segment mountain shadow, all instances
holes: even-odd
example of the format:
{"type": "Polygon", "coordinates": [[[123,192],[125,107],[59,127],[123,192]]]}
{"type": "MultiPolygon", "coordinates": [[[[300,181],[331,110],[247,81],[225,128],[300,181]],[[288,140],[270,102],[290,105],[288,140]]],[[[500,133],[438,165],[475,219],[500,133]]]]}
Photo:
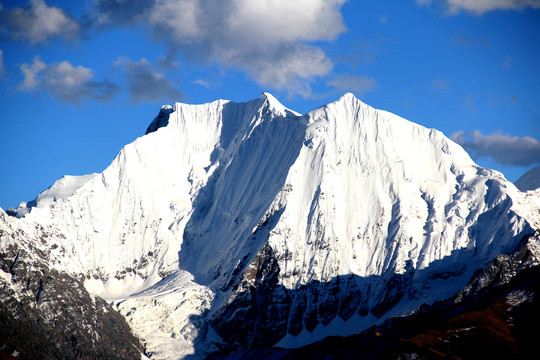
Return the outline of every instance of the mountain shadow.
{"type": "MultiPolygon", "coordinates": [[[[382,323],[391,316],[400,314],[394,310],[400,309],[410,312],[420,307],[420,313],[427,313],[411,331],[398,336],[415,336],[429,331],[431,325],[434,329],[445,323],[449,317],[442,317],[450,305],[454,307],[449,316],[470,309],[463,304],[474,305],[476,300],[490,284],[494,289],[500,282],[501,271],[489,270],[494,265],[484,264],[488,270],[477,272],[476,277],[483,279],[482,286],[461,296],[454,306],[451,300],[444,307],[445,301],[436,304],[432,313],[426,312],[432,307],[422,303],[432,290],[428,287],[435,281],[441,281],[455,290],[445,295],[440,294],[434,298],[450,298],[460,289],[465,287],[468,282],[474,285],[473,269],[455,269],[456,260],[464,256],[469,257],[473,249],[461,249],[442,259],[434,262],[431,267],[402,274],[362,277],[352,274],[335,277],[327,282],[314,281],[290,290],[279,283],[281,273],[275,253],[269,245],[265,245],[238,279],[222,290],[227,292],[229,301],[225,304],[219,300],[215,302],[209,312],[202,317],[192,318],[199,323],[203,318],[223,340],[217,352],[209,358],[216,359],[226,359],[279,358],[288,354],[302,354],[302,350],[268,350],[286,335],[297,335],[304,331],[311,333],[318,327],[328,325],[338,318],[355,322],[359,320],[357,333],[364,333],[361,343],[369,345],[365,356],[355,357],[356,339],[342,349],[353,349],[351,353],[343,358],[385,358],[385,347],[391,344],[373,333],[388,333],[396,321],[401,324],[403,320],[391,318],[377,330],[367,330],[361,319],[369,316],[371,323],[382,323]],[[423,322],[435,315],[439,316],[436,321],[423,326],[423,322]],[[491,278],[491,283],[484,279],[491,278]]],[[[497,319],[486,319],[487,332],[478,335],[484,342],[488,338],[486,334],[497,333],[497,319]]],[[[511,252],[515,258],[532,233],[525,233],[516,239],[517,246],[511,252]]],[[[499,266],[509,274],[517,270],[503,267],[511,261],[499,260],[499,266]]],[[[192,358],[202,358],[207,350],[196,347],[197,351],[192,358]]],[[[341,344],[341,340],[325,340],[323,347],[334,343],[341,344]]],[[[302,358],[308,358],[312,348],[308,347],[302,358]]],[[[508,329],[510,318],[506,316],[504,332],[508,329]]],[[[410,325],[403,321],[402,331],[407,330],[410,325]]],[[[402,339],[393,334],[391,341],[402,339]]],[[[513,260],[517,264],[526,263],[521,260],[513,260]]],[[[329,348],[322,354],[331,355],[329,348]]],[[[518,314],[525,314],[520,309],[518,314]]]]}
{"type": "Polygon", "coordinates": [[[302,147],[306,128],[303,118],[290,113],[285,116],[276,116],[268,102],[261,108],[260,100],[242,104],[228,103],[223,106],[221,139],[212,156],[213,166],[217,166],[204,187],[198,193],[193,206],[193,212],[184,232],[182,248],[179,254],[180,267],[193,274],[197,283],[208,285],[219,279],[226,282],[238,266],[238,260],[248,265],[264,244],[266,238],[254,235],[254,229],[261,226],[270,217],[281,213],[285,205],[276,204],[271,212],[267,212],[284,187],[289,170],[297,158],[302,147]]]}
{"type": "Polygon", "coordinates": [[[424,305],[408,316],[390,318],[380,325],[371,327],[358,334],[344,337],[332,336],[305,346],[294,349],[287,349],[264,346],[240,351],[221,350],[211,354],[206,358],[211,360],[256,359],[260,360],[323,359],[437,359],[449,358],[470,359],[488,358],[493,359],[533,359],[536,355],[536,325],[540,320],[540,266],[531,261],[533,257],[529,249],[524,247],[512,255],[501,255],[482,270],[478,271],[465,288],[449,300],[439,301],[430,306],[424,305]]]}

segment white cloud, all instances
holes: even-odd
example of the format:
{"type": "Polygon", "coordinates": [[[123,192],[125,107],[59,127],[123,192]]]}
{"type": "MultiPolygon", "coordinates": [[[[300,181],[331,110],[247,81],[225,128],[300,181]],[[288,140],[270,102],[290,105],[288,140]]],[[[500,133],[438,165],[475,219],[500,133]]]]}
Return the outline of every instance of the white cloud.
{"type": "Polygon", "coordinates": [[[35,57],[32,64],[23,63],[20,68],[24,75],[24,81],[16,88],[20,91],[29,91],[34,92],[40,90],[45,90],[51,97],[58,100],[80,104],[82,100],[91,99],[98,101],[107,101],[114,97],[119,91],[118,86],[106,79],[100,82],[93,81],[94,74],[92,70],[79,65],[75,67],[66,61],[48,65],[41,61],[39,57],[35,57]]]}
{"type": "Polygon", "coordinates": [[[177,101],[184,97],[182,93],[174,87],[171,84],[164,74],[154,69],[153,65],[144,58],[139,61],[131,61],[130,59],[121,57],[115,63],[115,67],[124,69],[128,83],[128,91],[132,98],[136,103],[146,100],[151,101],[159,101],[163,100],[172,101],[177,101]]]}
{"type": "Polygon", "coordinates": [[[39,86],[39,82],[37,78],[39,73],[46,68],[46,64],[39,60],[39,57],[35,57],[31,65],[25,63],[20,66],[20,68],[24,75],[23,83],[19,85],[18,90],[33,90],[39,86]]]}
{"type": "MultiPolygon", "coordinates": [[[[487,12],[498,10],[521,10],[527,8],[531,8],[536,9],[540,8],[540,0],[443,0],[447,9],[448,14],[454,15],[464,11],[477,15],[481,15],[487,12]]],[[[432,1],[430,0],[415,0],[420,5],[431,5],[432,1]]]]}
{"type": "Polygon", "coordinates": [[[533,164],[540,163],[540,142],[536,139],[529,136],[521,137],[508,135],[500,133],[496,133],[485,135],[476,130],[472,132],[457,131],[451,135],[451,139],[470,151],[474,157],[492,157],[497,163],[519,166],[528,166],[533,164]]]}
{"type": "Polygon", "coordinates": [[[334,87],[341,92],[345,92],[349,91],[353,92],[358,96],[375,88],[376,84],[375,80],[369,77],[346,74],[339,74],[334,76],[331,80],[327,81],[327,85],[334,87]]]}
{"type": "Polygon", "coordinates": [[[180,53],[189,61],[216,64],[225,69],[230,68],[246,71],[257,83],[277,89],[285,89],[292,93],[298,93],[308,97],[311,91],[309,84],[314,78],[327,75],[333,67],[332,62],[321,48],[311,44],[317,41],[332,41],[346,30],[340,10],[346,0],[280,0],[264,1],[242,0],[167,0],[143,1],[142,5],[135,2],[128,2],[109,0],[99,0],[94,3],[93,18],[112,24],[120,24],[124,26],[136,26],[146,21],[155,39],[167,45],[169,52],[168,60],[175,60],[180,53]],[[138,15],[129,17],[124,14],[135,14],[134,6],[138,7],[138,15]],[[121,5],[123,11],[118,11],[121,5]]]}
{"type": "Polygon", "coordinates": [[[49,6],[42,0],[31,0],[28,7],[17,7],[9,9],[0,9],[0,21],[4,23],[4,27],[9,37],[13,40],[17,40],[22,39],[28,41],[33,45],[47,42],[51,38],[77,39],[80,35],[81,27],[75,20],[61,9],[53,6],[49,6]]]}
{"type": "Polygon", "coordinates": [[[312,79],[318,76],[323,76],[329,73],[333,66],[331,61],[320,48],[302,44],[284,44],[274,48],[272,52],[261,51],[260,53],[240,54],[231,58],[223,58],[223,62],[226,66],[235,67],[247,70],[253,79],[260,84],[278,89],[285,89],[291,94],[298,94],[307,98],[312,96],[311,89],[309,84],[312,79]]]}

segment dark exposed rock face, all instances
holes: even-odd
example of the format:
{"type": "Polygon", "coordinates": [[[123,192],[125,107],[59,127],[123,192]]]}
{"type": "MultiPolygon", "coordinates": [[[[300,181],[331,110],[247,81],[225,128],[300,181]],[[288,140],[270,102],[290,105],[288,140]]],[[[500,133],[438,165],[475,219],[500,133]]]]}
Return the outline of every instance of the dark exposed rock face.
{"type": "Polygon", "coordinates": [[[265,245],[246,268],[240,280],[233,286],[232,299],[212,316],[211,325],[227,344],[225,351],[234,351],[271,346],[288,333],[298,335],[304,328],[311,333],[319,323],[325,326],[338,316],[345,320],[357,313],[364,316],[370,312],[376,316],[380,316],[397,303],[403,296],[408,285],[409,277],[400,275],[388,276],[383,292],[371,288],[373,278],[364,278],[354,275],[337,276],[328,282],[314,281],[291,290],[279,284],[280,270],[275,253],[270,245],[265,245]],[[381,299],[376,306],[370,307],[368,301],[370,296],[377,296],[381,299]]]}
{"type": "Polygon", "coordinates": [[[20,359],[140,359],[142,350],[137,340],[132,334],[124,318],[110,307],[103,299],[91,296],[80,281],[69,275],[49,268],[44,261],[29,254],[14,244],[0,250],[0,301],[0,352],[10,354],[16,351],[20,359]]]}
{"type": "Polygon", "coordinates": [[[247,268],[240,283],[235,291],[234,300],[221,309],[214,317],[211,324],[227,344],[234,349],[246,349],[250,347],[268,346],[286,334],[286,327],[291,300],[286,290],[278,284],[279,268],[271,247],[265,246],[247,268]]]}
{"type": "Polygon", "coordinates": [[[261,347],[236,353],[224,352],[211,354],[208,358],[212,360],[237,359],[385,359],[436,359],[449,358],[472,359],[486,358],[495,359],[531,359],[537,356],[536,344],[538,333],[537,328],[540,321],[540,262],[538,250],[533,250],[540,242],[537,237],[512,255],[500,255],[486,268],[477,272],[468,285],[452,299],[438,302],[431,306],[424,305],[413,314],[406,317],[390,319],[380,326],[371,328],[357,335],[346,337],[330,337],[310,345],[296,349],[285,349],[261,347]]]}
{"type": "Polygon", "coordinates": [[[169,106],[165,106],[160,109],[160,111],[148,127],[144,135],[157,131],[159,128],[167,126],[169,121],[170,115],[173,111],[174,113],[174,108],[169,106]]]}

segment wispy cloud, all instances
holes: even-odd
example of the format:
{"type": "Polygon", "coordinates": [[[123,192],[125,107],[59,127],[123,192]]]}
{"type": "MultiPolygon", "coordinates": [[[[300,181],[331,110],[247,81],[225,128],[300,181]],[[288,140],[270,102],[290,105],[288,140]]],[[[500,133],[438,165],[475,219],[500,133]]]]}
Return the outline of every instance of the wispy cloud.
{"type": "Polygon", "coordinates": [[[113,0],[92,0],[92,6],[85,15],[84,14],[86,26],[91,27],[111,27],[120,26],[135,27],[143,23],[148,16],[151,9],[156,0],[139,0],[135,1],[113,0]]]}
{"type": "Polygon", "coordinates": [[[0,49],[0,79],[5,79],[5,69],[3,59],[3,51],[4,50],[0,49]]]}
{"type": "Polygon", "coordinates": [[[65,61],[48,65],[40,60],[39,57],[35,57],[31,64],[23,63],[20,68],[24,75],[24,81],[16,88],[20,91],[26,91],[35,92],[41,90],[46,91],[52,98],[67,102],[79,104],[86,99],[92,99],[96,101],[107,101],[116,96],[119,91],[119,86],[106,79],[102,81],[93,81],[94,74],[92,70],[82,66],[73,66],[69,62],[65,61]]]}
{"type": "Polygon", "coordinates": [[[333,64],[324,51],[312,42],[333,40],[346,30],[340,10],[346,0],[279,0],[260,2],[249,0],[226,1],[218,0],[163,0],[135,2],[131,1],[95,0],[89,16],[95,25],[110,26],[136,26],[145,24],[156,40],[163,42],[167,46],[169,54],[166,59],[174,62],[181,53],[188,62],[217,64],[224,69],[235,69],[245,71],[258,83],[273,88],[286,90],[290,93],[310,96],[311,92],[310,84],[315,78],[327,75],[331,71],[333,64]]]}
{"type": "Polygon", "coordinates": [[[474,112],[476,111],[475,103],[475,99],[474,95],[470,94],[468,94],[465,100],[464,108],[474,112]]]}
{"type": "Polygon", "coordinates": [[[75,19],[61,9],[53,6],[49,6],[42,0],[31,0],[29,4],[25,7],[16,7],[8,9],[3,9],[0,6],[0,30],[6,33],[9,39],[14,40],[21,40],[28,41],[31,45],[46,43],[49,39],[61,38],[67,40],[77,39],[81,34],[81,27],[75,19]]]}
{"type": "Polygon", "coordinates": [[[138,61],[133,61],[128,58],[120,57],[115,62],[115,67],[124,69],[128,84],[128,92],[134,102],[138,103],[144,101],[160,101],[164,100],[173,101],[177,101],[183,98],[183,94],[173,86],[165,74],[155,69],[153,65],[144,58],[138,61]]]}
{"type": "Polygon", "coordinates": [[[451,139],[471,152],[474,157],[491,157],[495,161],[501,164],[520,166],[528,166],[534,164],[540,163],[540,142],[536,139],[529,136],[521,137],[508,135],[501,133],[496,133],[485,135],[476,130],[472,132],[457,131],[451,135],[451,139]]]}
{"type": "Polygon", "coordinates": [[[446,0],[448,8],[448,12],[451,14],[456,14],[463,11],[475,14],[476,15],[481,15],[487,12],[498,10],[520,10],[528,7],[535,8],[540,8],[540,0],[468,0],[446,0]]]}
{"type": "Polygon", "coordinates": [[[492,44],[489,40],[482,38],[476,38],[465,35],[462,35],[453,41],[458,45],[463,46],[479,46],[489,48],[493,45],[492,44]]]}
{"type": "Polygon", "coordinates": [[[447,93],[451,92],[451,90],[450,86],[445,80],[438,78],[436,78],[428,83],[428,87],[430,90],[439,92],[444,94],[447,93]]]}
{"type": "Polygon", "coordinates": [[[198,79],[193,82],[193,83],[199,85],[200,85],[206,88],[210,88],[211,86],[211,84],[209,80],[199,79],[198,79]]]}
{"type": "MultiPolygon", "coordinates": [[[[455,15],[461,12],[465,12],[477,15],[482,15],[487,12],[498,10],[521,10],[527,8],[531,8],[535,9],[540,8],[540,0],[441,0],[437,2],[443,2],[449,15],[455,15]]],[[[428,6],[432,4],[433,0],[415,0],[420,5],[424,5],[428,6]]]]}
{"type": "Polygon", "coordinates": [[[352,92],[359,96],[374,89],[376,87],[376,83],[374,79],[366,76],[360,76],[349,74],[337,74],[331,79],[327,81],[327,85],[331,86],[337,89],[338,91],[343,92],[351,91],[352,92]]]}

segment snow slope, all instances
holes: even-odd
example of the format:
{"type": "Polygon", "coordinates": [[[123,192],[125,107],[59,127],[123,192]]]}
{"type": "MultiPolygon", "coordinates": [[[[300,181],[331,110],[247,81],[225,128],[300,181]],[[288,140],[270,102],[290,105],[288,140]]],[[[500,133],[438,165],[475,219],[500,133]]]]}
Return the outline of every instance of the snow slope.
{"type": "Polygon", "coordinates": [[[518,187],[523,192],[540,188],[540,166],[537,166],[529,170],[518,179],[515,183],[516,187],[518,187]]]}
{"type": "Polygon", "coordinates": [[[261,98],[243,104],[221,100],[201,105],[178,104],[163,107],[143,137],[124,147],[104,173],[75,178],[63,178],[39,196],[22,219],[8,218],[10,231],[44,249],[55,269],[83,278],[88,291],[115,302],[117,310],[124,315],[153,358],[181,357],[191,353],[201,357],[213,349],[213,344],[223,342],[235,349],[260,345],[298,346],[331,334],[359,331],[389,316],[410,312],[420,305],[451,296],[466,284],[473,274],[503,252],[510,252],[538,228],[538,204],[520,192],[499,173],[477,166],[462,148],[437,131],[419,126],[390,113],[369,107],[348,93],[335,102],[301,115],[284,107],[272,95],[264,93],[261,98]],[[231,331],[236,326],[253,328],[246,333],[231,331]]]}

